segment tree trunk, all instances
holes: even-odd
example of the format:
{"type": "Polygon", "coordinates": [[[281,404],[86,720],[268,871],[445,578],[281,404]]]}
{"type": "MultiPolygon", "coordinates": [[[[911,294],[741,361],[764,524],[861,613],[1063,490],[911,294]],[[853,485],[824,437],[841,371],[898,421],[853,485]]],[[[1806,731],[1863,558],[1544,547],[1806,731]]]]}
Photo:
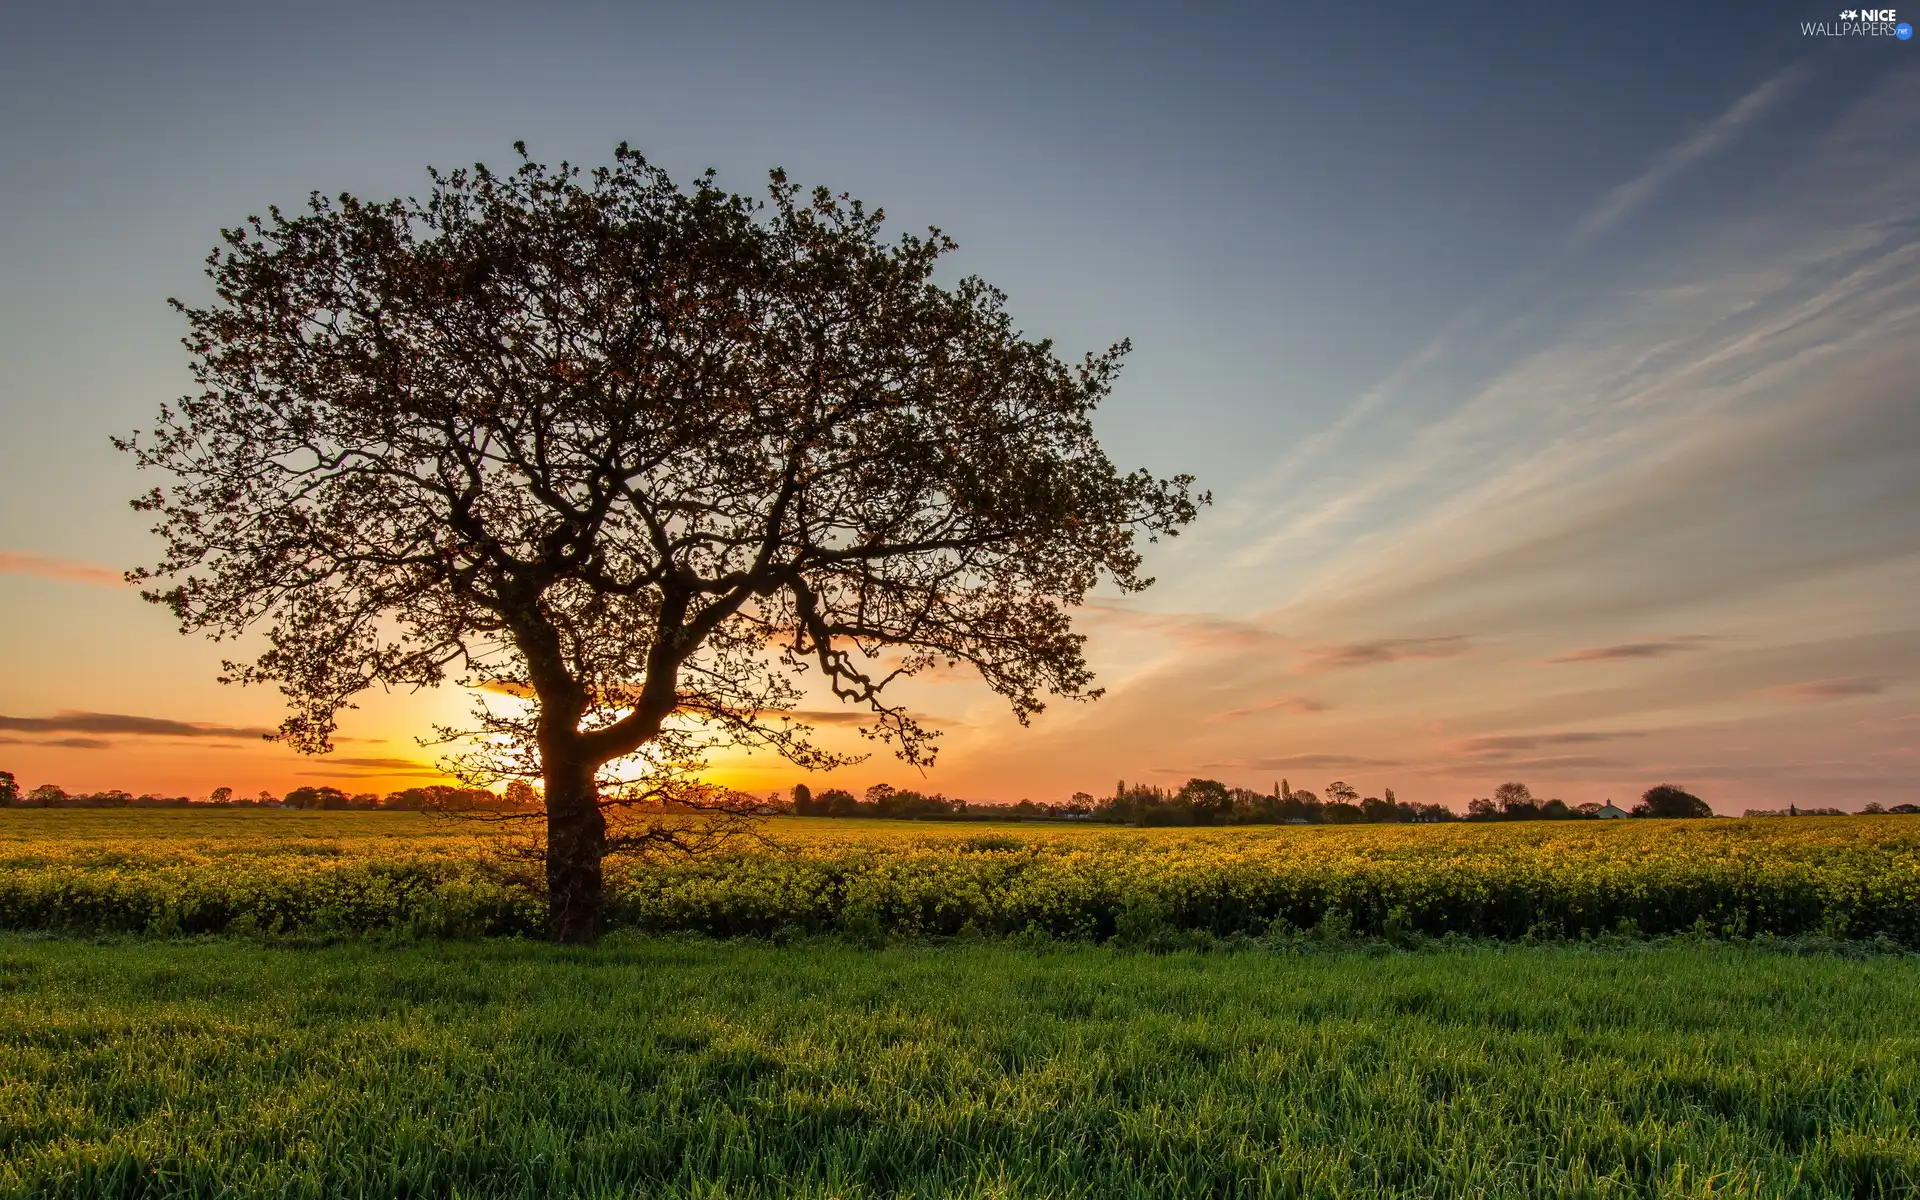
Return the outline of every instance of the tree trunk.
{"type": "Polygon", "coordinates": [[[545,764],[547,831],[548,935],[561,943],[587,943],[601,933],[604,901],[603,857],[606,824],[597,802],[593,767],[565,759],[545,764]]]}

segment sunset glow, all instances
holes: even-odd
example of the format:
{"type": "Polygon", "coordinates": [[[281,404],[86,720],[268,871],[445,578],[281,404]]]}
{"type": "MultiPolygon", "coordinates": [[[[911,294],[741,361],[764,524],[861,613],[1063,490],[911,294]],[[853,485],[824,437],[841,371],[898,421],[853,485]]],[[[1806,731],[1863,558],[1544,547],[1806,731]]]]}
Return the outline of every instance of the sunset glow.
{"type": "Polygon", "coordinates": [[[1626,84],[1587,63],[1588,17],[1501,24],[1467,48],[1378,43],[1367,29],[1316,28],[1310,46],[1278,16],[1170,24],[1142,14],[1102,16],[1098,54],[1069,53],[1086,31],[1062,15],[1039,19],[1022,45],[967,10],[911,73],[885,27],[827,40],[785,8],[767,7],[738,46],[736,16],[690,15],[674,48],[572,15],[524,32],[540,95],[508,94],[454,65],[506,52],[499,44],[407,17],[380,39],[270,37],[261,22],[156,25],[161,11],[130,10],[119,36],[99,41],[51,8],[8,18],[0,52],[9,110],[49,114],[0,131],[15,164],[58,148],[59,170],[8,172],[0,269],[0,765],[31,785],[181,794],[280,792],[306,782],[377,792],[445,779],[432,727],[459,723],[474,699],[462,689],[364,696],[331,755],[306,758],[263,738],[285,715],[275,693],[216,682],[234,648],[185,639],[121,577],[157,552],[128,499],[149,486],[107,442],[191,386],[168,295],[203,300],[199,262],[224,225],[320,188],[391,196],[421,189],[424,165],[505,159],[516,136],[558,160],[599,161],[623,137],[685,177],[711,164],[742,189],[773,165],[885,206],[898,230],[937,224],[962,244],[954,263],[1006,289],[1018,321],[1073,356],[1130,336],[1137,348],[1098,429],[1118,465],[1196,474],[1215,502],[1183,536],[1150,548],[1147,593],[1099,598],[1079,614],[1104,697],[1055,705],[1024,729],[976,678],[937,672],[899,696],[943,733],[937,765],[923,776],[857,734],[858,716],[815,696],[800,714],[863,763],[812,777],[767,754],[717,756],[711,778],[754,793],[889,782],[977,801],[1045,800],[1204,776],[1255,789],[1331,782],[1459,808],[1508,779],[1571,802],[1627,799],[1666,780],[1691,787],[1720,810],[1913,800],[1920,754],[1920,167],[1920,69],[1912,47],[1790,37],[1758,12],[1662,30],[1710,68],[1648,75],[1634,103],[1590,104],[1626,84]],[[193,85],[217,55],[285,120],[251,124],[193,85]],[[423,69],[387,74],[378,64],[410,53],[423,69]],[[1474,55],[1529,69],[1480,75],[1474,55]]]}

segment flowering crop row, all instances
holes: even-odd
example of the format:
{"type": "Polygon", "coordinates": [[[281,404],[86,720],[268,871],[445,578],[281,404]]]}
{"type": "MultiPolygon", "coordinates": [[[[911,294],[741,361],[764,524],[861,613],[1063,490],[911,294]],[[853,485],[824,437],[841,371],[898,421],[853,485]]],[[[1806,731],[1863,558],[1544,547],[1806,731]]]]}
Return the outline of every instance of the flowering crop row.
{"type": "MultiPolygon", "coordinates": [[[[1071,939],[1143,938],[1161,931],[1264,934],[1278,930],[1494,937],[1574,937],[1615,932],[1880,936],[1920,949],[1920,820],[1889,818],[1139,831],[1039,826],[950,826],[786,820],[771,823],[767,846],[721,858],[618,867],[610,919],[615,927],[747,937],[831,931],[906,936],[1001,935],[1033,930],[1071,939]]],[[[516,884],[509,862],[472,827],[404,814],[14,812],[0,814],[0,928],[169,932],[350,932],[390,930],[440,936],[532,933],[540,927],[540,902],[516,884]]]]}

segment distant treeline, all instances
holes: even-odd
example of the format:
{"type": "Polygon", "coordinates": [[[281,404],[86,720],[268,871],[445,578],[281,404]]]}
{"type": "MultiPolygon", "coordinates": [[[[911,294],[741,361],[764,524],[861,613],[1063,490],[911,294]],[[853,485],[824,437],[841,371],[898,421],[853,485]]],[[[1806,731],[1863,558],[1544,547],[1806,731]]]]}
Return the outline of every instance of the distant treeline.
{"type": "Polygon", "coordinates": [[[772,803],[800,816],[942,820],[1083,820],[1089,817],[1092,807],[1078,796],[1066,804],[1037,803],[1026,799],[1014,805],[971,802],[880,783],[867,789],[862,799],[846,789],[832,788],[815,794],[806,783],[794,786],[790,806],[776,795],[772,803]]]}
{"type": "MultiPolygon", "coordinates": [[[[962,821],[1078,821],[1154,826],[1419,823],[1596,819],[1613,816],[1676,818],[1714,816],[1708,803],[1682,788],[1666,783],[1647,790],[1629,811],[1591,802],[1571,805],[1557,798],[1536,799],[1526,784],[1512,781],[1496,788],[1492,797],[1470,799],[1464,815],[1443,804],[1400,802],[1390,787],[1380,797],[1364,796],[1342,780],[1326,785],[1325,797],[1280,780],[1269,794],[1195,777],[1177,789],[1121,781],[1106,799],[1078,792],[1066,803],[982,803],[876,783],[860,797],[841,787],[814,793],[806,783],[794,786],[790,801],[776,794],[761,811],[787,811],[799,816],[962,821]]],[[[524,781],[511,781],[503,793],[446,785],[413,787],[386,793],[349,793],[333,786],[302,786],[279,796],[264,790],[248,798],[222,786],[203,798],[124,792],[70,793],[50,783],[22,792],[12,772],[0,771],[0,807],[101,808],[255,807],[304,810],[468,811],[538,809],[540,794],[524,781]]],[[[1838,807],[1789,807],[1785,809],[1746,809],[1747,817],[1852,815],[1838,807]]],[[[1867,803],[1861,814],[1920,814],[1920,805],[1867,803]]]]}
{"type": "MultiPolygon", "coordinates": [[[[804,816],[938,820],[1073,820],[1149,826],[1418,823],[1604,819],[1610,817],[1703,818],[1715,815],[1706,801],[1681,787],[1667,783],[1648,789],[1630,810],[1593,802],[1570,804],[1558,798],[1536,799],[1526,784],[1512,781],[1498,786],[1491,797],[1470,799],[1464,815],[1443,804],[1403,802],[1388,788],[1381,797],[1364,796],[1340,779],[1327,785],[1324,797],[1280,780],[1269,794],[1195,777],[1177,789],[1120,781],[1112,795],[1100,800],[1083,791],[1065,803],[981,804],[879,784],[866,790],[864,799],[838,787],[815,794],[805,783],[793,788],[790,812],[804,816]]],[[[1748,816],[1845,815],[1840,809],[1747,810],[1748,816]]],[[[1920,813],[1920,806],[1868,804],[1863,813],[1920,813]]]]}
{"type": "Polygon", "coordinates": [[[381,795],[373,793],[350,793],[332,786],[302,786],[279,796],[264,790],[251,797],[239,796],[229,787],[217,787],[205,798],[148,794],[136,795],[118,789],[91,793],[71,793],[52,783],[21,791],[12,772],[0,771],[0,807],[85,808],[172,808],[207,805],[232,808],[251,807],[316,810],[464,810],[535,807],[539,797],[530,786],[518,780],[509,785],[504,796],[485,789],[437,785],[408,788],[381,795]]]}
{"type": "MultiPolygon", "coordinates": [[[[1846,810],[1834,807],[1803,807],[1791,806],[1784,809],[1745,809],[1742,815],[1748,817],[1833,816],[1856,815],[1846,810]]],[[[1884,806],[1876,802],[1869,802],[1860,809],[1858,815],[1881,815],[1885,814],[1920,815],[1920,804],[1906,803],[1884,806]]]]}
{"type": "Polygon", "coordinates": [[[1064,804],[980,804],[878,784],[867,790],[864,800],[841,788],[815,794],[804,784],[794,787],[791,810],[801,816],[995,820],[1074,820],[1147,826],[1293,824],[1432,823],[1463,820],[1580,819],[1598,814],[1602,805],[1569,806],[1556,799],[1536,804],[1524,784],[1505,784],[1495,792],[1499,800],[1472,800],[1467,818],[1444,805],[1401,802],[1389,788],[1382,797],[1364,797],[1342,780],[1328,784],[1326,799],[1280,780],[1270,794],[1232,786],[1216,780],[1195,778],[1177,789],[1120,781],[1111,796],[1099,799],[1083,791],[1064,804]]]}

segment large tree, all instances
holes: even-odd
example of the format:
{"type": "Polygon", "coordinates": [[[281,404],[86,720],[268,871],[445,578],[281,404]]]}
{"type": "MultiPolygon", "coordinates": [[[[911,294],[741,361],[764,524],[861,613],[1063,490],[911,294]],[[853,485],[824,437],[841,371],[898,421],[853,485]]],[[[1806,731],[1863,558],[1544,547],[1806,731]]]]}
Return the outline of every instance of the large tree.
{"type": "Polygon", "coordinates": [[[326,752],[340,711],[367,687],[432,687],[450,678],[522,697],[527,710],[482,713],[492,748],[544,783],[546,877],[553,937],[582,941],[600,929],[608,807],[636,796],[622,781],[687,777],[714,738],[776,750],[807,766],[830,761],[788,715],[811,688],[869,710],[867,730],[914,763],[932,758],[932,737],[888,687],[931,666],[969,664],[1024,722],[1051,696],[1097,696],[1069,613],[1103,577],[1127,592],[1148,586],[1135,541],[1173,533],[1196,514],[1190,478],[1119,472],[1094,440],[1089,416],[1113,384],[1126,343],[1070,365],[1011,325],[1001,293],[974,277],[940,287],[932,272],[953,243],[937,231],[882,241],[882,213],[820,188],[808,194],[774,170],[765,200],[725,193],[708,173],[684,189],[623,144],[602,169],[519,167],[431,173],[427,198],[375,202],[313,195],[304,213],[250,218],[207,258],[215,302],[182,311],[197,389],[122,446],[173,478],[134,503],[158,515],[165,556],[135,573],[190,633],[265,636],[259,655],[227,666],[227,679],[278,684],[291,706],[278,735],[302,751],[326,752]]]}

